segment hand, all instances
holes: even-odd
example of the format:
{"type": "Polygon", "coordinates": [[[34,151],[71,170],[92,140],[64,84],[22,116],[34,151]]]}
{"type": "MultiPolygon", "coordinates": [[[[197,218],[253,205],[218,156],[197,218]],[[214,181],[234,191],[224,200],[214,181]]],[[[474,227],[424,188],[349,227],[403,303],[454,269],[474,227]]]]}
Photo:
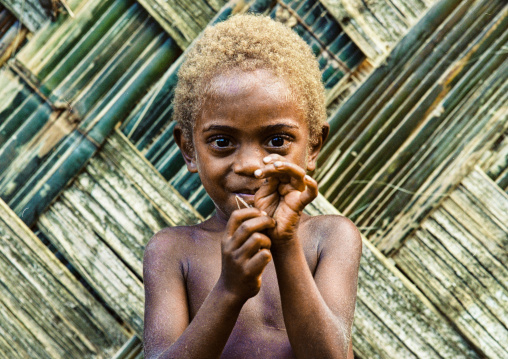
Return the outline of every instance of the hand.
{"type": "Polygon", "coordinates": [[[265,213],[256,208],[245,208],[233,211],[226,228],[226,235],[222,242],[222,271],[219,281],[223,288],[240,300],[245,301],[259,292],[261,284],[261,276],[266,266],[272,259],[270,251],[271,243],[270,238],[260,232],[274,227],[274,220],[265,213]]]}
{"type": "Polygon", "coordinates": [[[273,217],[276,223],[274,228],[267,231],[268,236],[271,238],[274,246],[290,240],[294,238],[299,222],[304,207],[317,197],[318,193],[318,189],[317,182],[305,173],[304,169],[292,163],[288,162],[280,155],[273,154],[263,159],[265,167],[255,171],[256,178],[266,178],[265,184],[256,192],[254,202],[256,208],[266,212],[269,216],[273,217]]]}

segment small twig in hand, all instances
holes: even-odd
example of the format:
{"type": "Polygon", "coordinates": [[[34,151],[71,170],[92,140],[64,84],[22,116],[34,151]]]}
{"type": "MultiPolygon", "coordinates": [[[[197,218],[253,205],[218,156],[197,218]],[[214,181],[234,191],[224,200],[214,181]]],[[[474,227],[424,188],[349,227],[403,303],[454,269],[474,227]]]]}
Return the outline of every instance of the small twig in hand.
{"type": "Polygon", "coordinates": [[[253,206],[251,206],[245,202],[242,198],[237,195],[235,195],[235,198],[237,203],[238,209],[241,209],[240,203],[242,203],[246,208],[250,208],[253,206]]]}

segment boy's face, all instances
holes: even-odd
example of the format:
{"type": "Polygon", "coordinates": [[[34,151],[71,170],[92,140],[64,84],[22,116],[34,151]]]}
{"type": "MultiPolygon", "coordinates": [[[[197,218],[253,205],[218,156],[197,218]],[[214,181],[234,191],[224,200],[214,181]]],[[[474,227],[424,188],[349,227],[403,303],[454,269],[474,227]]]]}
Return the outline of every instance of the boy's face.
{"type": "MultiPolygon", "coordinates": [[[[238,206],[236,196],[240,197],[251,206],[254,201],[254,195],[264,180],[254,177],[254,171],[264,166],[263,158],[273,153],[283,156],[286,160],[306,169],[313,170],[322,141],[316,146],[309,146],[310,140],[309,127],[303,113],[297,105],[286,84],[267,70],[244,72],[238,70],[216,76],[212,81],[210,90],[206,98],[201,116],[197,117],[193,132],[193,145],[180,143],[190,171],[199,173],[203,186],[216,205],[218,214],[226,220],[238,206]]],[[[186,141],[183,137],[179,142],[186,141]]]]}

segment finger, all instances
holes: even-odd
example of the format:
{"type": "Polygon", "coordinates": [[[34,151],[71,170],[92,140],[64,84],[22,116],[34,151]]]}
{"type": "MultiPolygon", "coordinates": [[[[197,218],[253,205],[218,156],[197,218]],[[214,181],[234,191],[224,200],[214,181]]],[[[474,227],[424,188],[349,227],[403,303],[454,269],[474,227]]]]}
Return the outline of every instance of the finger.
{"type": "Polygon", "coordinates": [[[277,190],[280,195],[281,196],[285,196],[289,193],[295,191],[295,190],[294,186],[290,183],[282,183],[280,184],[279,185],[277,190]]]}
{"type": "Polygon", "coordinates": [[[271,241],[269,237],[262,233],[256,232],[251,235],[243,244],[238,250],[236,254],[240,257],[250,258],[256,254],[259,250],[264,249],[270,249],[271,245],[271,241]]]}
{"type": "Polygon", "coordinates": [[[254,233],[262,231],[268,229],[273,228],[275,225],[273,218],[266,216],[267,215],[250,219],[249,219],[241,224],[235,232],[232,237],[231,244],[231,249],[235,250],[241,247],[254,233]]]}
{"type": "Polygon", "coordinates": [[[279,184],[279,180],[277,178],[273,177],[268,177],[255,194],[255,202],[257,198],[258,199],[264,198],[276,192],[279,184]]]}
{"type": "Polygon", "coordinates": [[[252,257],[247,263],[245,268],[246,268],[247,273],[251,273],[253,276],[257,276],[261,275],[265,268],[267,264],[271,261],[272,257],[271,252],[267,249],[261,249],[254,255],[252,257]]]}
{"type": "Polygon", "coordinates": [[[271,154],[263,158],[263,163],[268,164],[272,163],[276,161],[286,161],[286,159],[282,156],[278,154],[271,154]]]}
{"type": "Polygon", "coordinates": [[[297,190],[302,191],[305,189],[305,184],[303,179],[306,173],[301,167],[295,164],[288,162],[276,161],[271,163],[260,169],[256,170],[254,174],[258,178],[264,178],[274,176],[285,178],[281,176],[289,176],[290,182],[297,190]]]}
{"type": "Polygon", "coordinates": [[[237,210],[233,211],[227,224],[226,233],[226,237],[231,237],[236,231],[241,224],[245,221],[249,219],[267,215],[260,210],[252,207],[253,208],[244,208],[237,210]]]}
{"type": "Polygon", "coordinates": [[[300,200],[302,205],[302,209],[311,202],[318,196],[318,185],[316,180],[315,180],[311,177],[307,175],[304,178],[304,180],[306,185],[306,189],[301,193],[300,200]]]}

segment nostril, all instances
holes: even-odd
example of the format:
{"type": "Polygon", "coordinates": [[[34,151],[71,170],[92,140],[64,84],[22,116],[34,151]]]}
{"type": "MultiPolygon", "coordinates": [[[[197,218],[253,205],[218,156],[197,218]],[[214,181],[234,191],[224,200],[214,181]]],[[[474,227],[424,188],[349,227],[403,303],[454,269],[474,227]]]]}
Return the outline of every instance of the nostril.
{"type": "Polygon", "coordinates": [[[260,168],[261,166],[261,162],[257,161],[253,158],[252,158],[248,160],[241,160],[235,161],[234,165],[233,166],[233,171],[238,174],[246,175],[250,176],[254,176],[254,172],[260,168]]]}
{"type": "Polygon", "coordinates": [[[250,148],[246,148],[246,146],[238,150],[233,166],[233,171],[238,174],[246,176],[254,176],[254,171],[255,171],[263,166],[262,158],[267,155],[258,149],[250,148]]]}

